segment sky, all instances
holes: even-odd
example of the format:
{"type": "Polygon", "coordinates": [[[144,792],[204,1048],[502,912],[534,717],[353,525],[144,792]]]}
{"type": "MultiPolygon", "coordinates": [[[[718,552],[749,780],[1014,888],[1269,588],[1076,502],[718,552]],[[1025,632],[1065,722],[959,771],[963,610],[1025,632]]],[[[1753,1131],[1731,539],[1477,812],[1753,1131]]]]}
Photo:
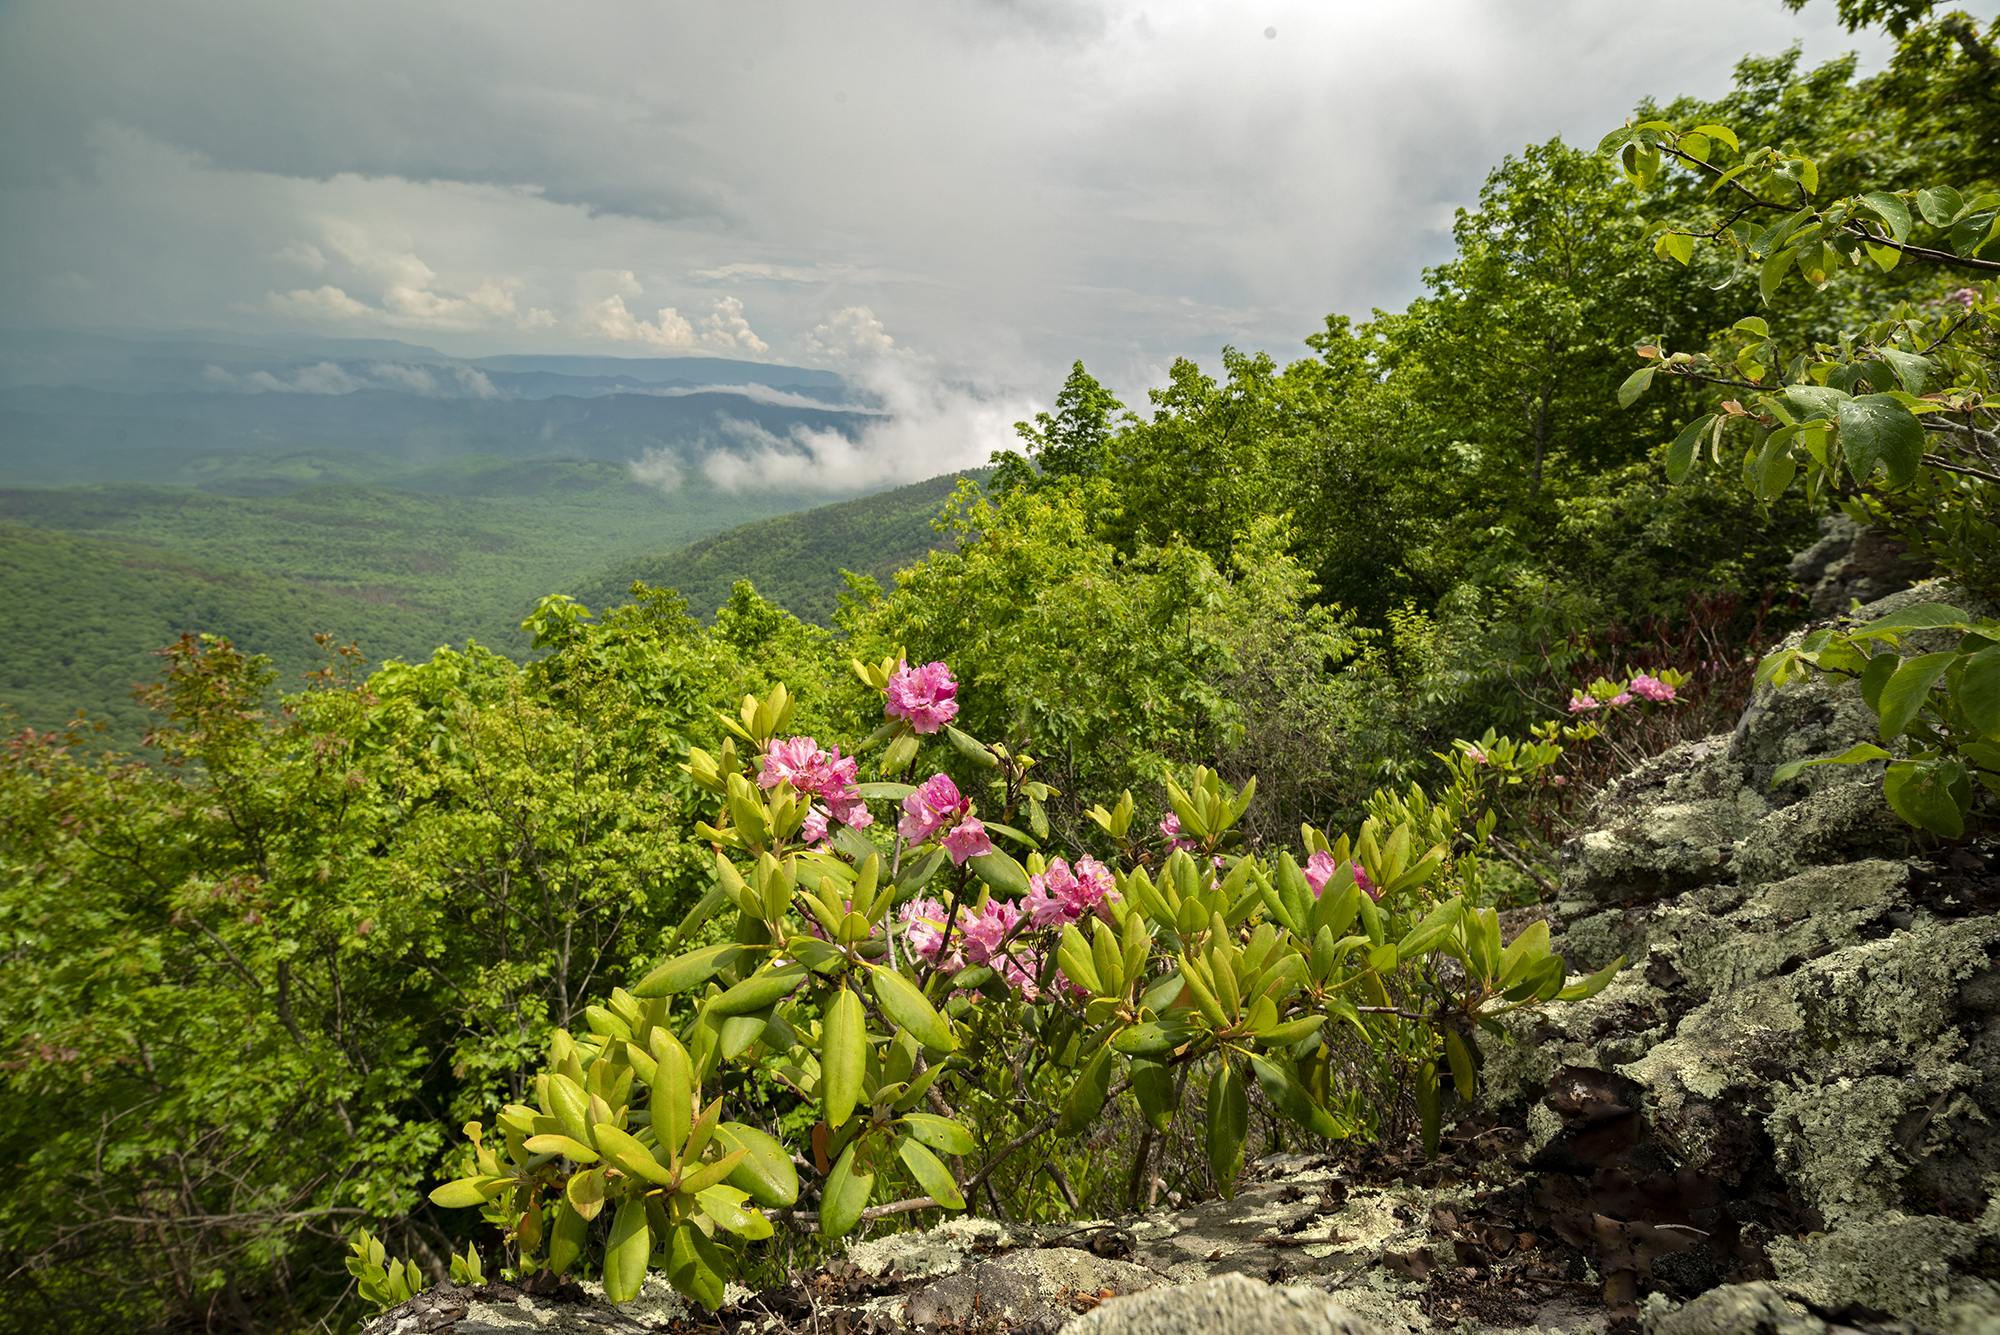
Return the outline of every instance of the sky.
{"type": "Polygon", "coordinates": [[[1422,267],[1448,257],[1451,216],[1505,153],[1558,134],[1585,144],[1622,122],[1637,98],[1725,92],[1735,60],[1801,43],[1809,63],[1854,50],[1878,68],[1886,40],[1840,30],[1829,0],[1792,14],[1777,0],[1695,0],[1644,6],[1610,0],[870,0],[358,2],[354,0],[0,0],[0,322],[17,327],[181,329],[400,338],[463,356],[508,352],[726,356],[826,367],[865,377],[916,418],[979,409],[981,439],[1052,394],[1074,359],[1134,398],[1180,354],[1213,364],[1224,344],[1292,358],[1327,313],[1400,306],[1418,291],[1422,267]]]}

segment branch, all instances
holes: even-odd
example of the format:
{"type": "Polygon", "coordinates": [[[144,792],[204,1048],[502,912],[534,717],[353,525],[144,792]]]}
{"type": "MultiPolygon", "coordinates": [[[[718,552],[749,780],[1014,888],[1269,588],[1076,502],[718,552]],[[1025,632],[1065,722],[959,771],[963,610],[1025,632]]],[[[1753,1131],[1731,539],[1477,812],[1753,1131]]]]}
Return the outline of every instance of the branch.
{"type": "Polygon", "coordinates": [[[1505,858],[1533,880],[1545,894],[1552,894],[1557,890],[1557,886],[1523,859],[1516,850],[1505,840],[1495,834],[1489,836],[1489,841],[1505,858]]]}
{"type": "Polygon", "coordinates": [[[1981,67],[1990,75],[2000,74],[2000,58],[1980,41],[1978,34],[1972,23],[1963,14],[1951,14],[1937,22],[1938,29],[1954,38],[1970,61],[1981,67]]]}
{"type": "MultiPolygon", "coordinates": [[[[931,1208],[943,1208],[930,1195],[896,1201],[864,1209],[858,1217],[864,1221],[931,1208]]],[[[819,1212],[788,1209],[773,1212],[771,1217],[802,1233],[813,1233],[819,1230],[819,1212]]]]}

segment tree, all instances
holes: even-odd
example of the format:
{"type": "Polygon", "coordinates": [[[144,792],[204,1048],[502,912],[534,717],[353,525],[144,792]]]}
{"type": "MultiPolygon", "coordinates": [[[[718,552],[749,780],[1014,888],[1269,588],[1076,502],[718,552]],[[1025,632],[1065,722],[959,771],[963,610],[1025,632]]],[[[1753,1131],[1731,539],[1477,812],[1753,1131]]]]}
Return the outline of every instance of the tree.
{"type": "Polygon", "coordinates": [[[1039,412],[1032,422],[1017,422],[1014,429],[1026,445],[1026,458],[1013,451],[996,451],[990,461],[1000,469],[994,481],[996,490],[1036,489],[1058,479],[1083,479],[1096,476],[1104,466],[1107,448],[1113,436],[1113,414],[1123,411],[1124,405],[1086,370],[1082,361],[1076,361],[1057,395],[1054,414],[1039,412]]]}

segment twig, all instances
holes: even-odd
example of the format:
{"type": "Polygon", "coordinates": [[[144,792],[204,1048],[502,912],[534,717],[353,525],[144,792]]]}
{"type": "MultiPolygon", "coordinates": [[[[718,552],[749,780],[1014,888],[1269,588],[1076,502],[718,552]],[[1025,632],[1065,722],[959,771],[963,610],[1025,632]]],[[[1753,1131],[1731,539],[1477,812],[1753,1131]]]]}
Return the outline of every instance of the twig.
{"type": "MultiPolygon", "coordinates": [[[[864,1221],[930,1208],[942,1208],[936,1200],[929,1196],[901,1200],[867,1208],[860,1213],[859,1220],[864,1221]]],[[[802,1233],[813,1233],[819,1228],[819,1211],[804,1211],[788,1208],[773,1213],[771,1217],[802,1233]]]]}

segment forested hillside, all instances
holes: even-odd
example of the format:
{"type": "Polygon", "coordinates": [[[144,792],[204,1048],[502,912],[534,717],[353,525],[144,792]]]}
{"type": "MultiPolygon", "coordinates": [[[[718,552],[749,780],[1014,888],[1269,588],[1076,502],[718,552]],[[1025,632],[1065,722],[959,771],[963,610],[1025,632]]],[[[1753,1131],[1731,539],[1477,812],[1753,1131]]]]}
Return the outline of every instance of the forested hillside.
{"type": "Polygon", "coordinates": [[[752,522],[682,548],[625,562],[566,590],[587,607],[609,608],[627,601],[634,582],[678,591],[704,619],[726,602],[736,581],[748,580],[764,598],[804,620],[830,627],[846,587],[843,570],[888,585],[896,572],[921,560],[934,549],[949,549],[954,543],[932,525],[961,476],[983,482],[991,470],[969,470],[862,498],[752,522]]]}
{"type": "MultiPolygon", "coordinates": [[[[1733,722],[1766,650],[1807,616],[1785,566],[1834,506],[1885,529],[1973,594],[2000,594],[1993,372],[2000,319],[2000,32],[1896,4],[1897,58],[1877,77],[1787,54],[1744,59],[1725,97],[1642,105],[1600,144],[1533,143],[1495,166],[1406,310],[1327,316],[1296,363],[1225,348],[1217,376],[1182,358],[1145,403],[1121,404],[1081,361],[986,483],[941,481],[749,528],[645,564],[609,547],[645,539],[637,489],[577,463],[575,503],[329,483],[261,498],[113,486],[8,502],[23,587],[49,589],[15,614],[44,664],[70,624],[131,648],[174,627],[139,605],[241,587],[242,606],[337,618],[341,600],[385,599],[389,633],[454,642],[542,584],[515,655],[455,646],[376,670],[337,653],[303,690],[221,638],[185,636],[161,658],[150,762],[97,756],[75,736],[18,734],[0,759],[0,993],[5,1329],[301,1330],[353,1320],[428,1281],[568,1271],[630,1297],[651,1271],[711,1309],[727,1281],[776,1286],[869,1220],[928,1223],[967,1205],[1037,1225],[1229,1193],[1254,1152],[1376,1143],[1408,1183],[1479,1088],[1500,1016],[1592,997],[1619,969],[1572,979],[1538,920],[1503,945],[1500,911],[1552,897],[1559,849],[1604,783],[1650,755],[1733,722]],[[913,515],[936,509],[938,547],[877,584],[828,582],[906,559],[913,515]],[[269,585],[142,555],[134,543],[271,570],[269,585]],[[553,594],[588,543],[605,547],[585,601],[553,594]],[[129,587],[131,619],[96,629],[89,608],[129,587]]],[[[1764,671],[1860,677],[1885,742],[1813,762],[1879,763],[1893,811],[1932,841],[1990,828],[2000,781],[2000,627],[1943,610],[1786,649],[1764,671]],[[1913,627],[1951,635],[1947,648],[1903,658],[1913,627]]],[[[1628,1248],[1618,1304],[1707,1282],[1644,1274],[1628,1248]]]]}

